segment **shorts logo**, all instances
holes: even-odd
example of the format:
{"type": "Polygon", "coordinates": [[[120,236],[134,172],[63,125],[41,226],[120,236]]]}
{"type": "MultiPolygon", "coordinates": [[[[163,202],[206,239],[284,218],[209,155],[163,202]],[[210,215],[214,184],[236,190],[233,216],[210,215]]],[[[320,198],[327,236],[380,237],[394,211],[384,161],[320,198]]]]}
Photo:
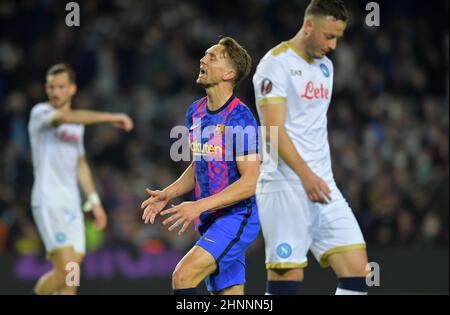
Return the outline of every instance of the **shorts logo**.
{"type": "Polygon", "coordinates": [[[261,89],[260,91],[263,96],[264,96],[268,94],[272,91],[273,85],[270,79],[264,79],[261,84],[261,89]]]}
{"type": "Polygon", "coordinates": [[[212,243],[216,243],[214,240],[210,239],[209,238],[205,236],[204,239],[204,240],[212,243]]]}
{"type": "Polygon", "coordinates": [[[55,238],[58,243],[60,243],[60,244],[65,242],[66,240],[66,235],[64,233],[60,232],[56,234],[55,238]]]}
{"type": "Polygon", "coordinates": [[[285,243],[283,243],[278,246],[276,251],[278,256],[282,258],[287,258],[291,256],[292,252],[292,248],[289,244],[285,243]]]}
{"type": "Polygon", "coordinates": [[[325,64],[321,63],[323,64],[320,64],[320,67],[324,75],[324,76],[328,78],[330,76],[330,72],[328,68],[325,64]]]}

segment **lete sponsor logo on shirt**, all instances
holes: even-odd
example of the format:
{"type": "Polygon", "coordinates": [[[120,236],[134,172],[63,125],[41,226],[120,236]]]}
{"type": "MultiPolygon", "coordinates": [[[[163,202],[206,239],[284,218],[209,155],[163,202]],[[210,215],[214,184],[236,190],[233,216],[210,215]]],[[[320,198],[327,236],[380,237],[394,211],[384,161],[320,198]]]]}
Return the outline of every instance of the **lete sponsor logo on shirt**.
{"type": "Polygon", "coordinates": [[[312,100],[315,99],[324,99],[328,100],[330,96],[329,91],[329,89],[325,87],[323,83],[321,83],[319,87],[314,86],[314,83],[310,80],[306,85],[304,93],[301,96],[302,99],[312,100]]]}

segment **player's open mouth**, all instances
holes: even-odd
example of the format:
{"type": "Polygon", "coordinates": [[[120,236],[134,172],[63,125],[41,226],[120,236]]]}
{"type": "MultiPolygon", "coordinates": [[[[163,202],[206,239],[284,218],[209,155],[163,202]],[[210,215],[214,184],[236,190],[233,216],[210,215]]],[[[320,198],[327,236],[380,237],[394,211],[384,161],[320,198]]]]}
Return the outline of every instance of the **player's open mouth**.
{"type": "Polygon", "coordinates": [[[204,76],[206,73],[207,72],[203,69],[200,69],[199,76],[200,77],[204,76]]]}

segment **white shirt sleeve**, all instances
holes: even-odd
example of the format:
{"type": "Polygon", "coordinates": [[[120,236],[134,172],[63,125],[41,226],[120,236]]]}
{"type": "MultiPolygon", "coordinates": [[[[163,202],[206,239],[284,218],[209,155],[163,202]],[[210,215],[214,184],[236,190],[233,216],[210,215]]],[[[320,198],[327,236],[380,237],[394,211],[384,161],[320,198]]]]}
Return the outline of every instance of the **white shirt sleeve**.
{"type": "Polygon", "coordinates": [[[288,76],[279,59],[272,56],[269,56],[262,60],[254,76],[253,82],[255,93],[255,97],[258,106],[264,105],[264,103],[270,100],[271,101],[278,99],[285,102],[287,95],[287,86],[288,76]]]}
{"type": "Polygon", "coordinates": [[[53,126],[51,125],[55,110],[53,107],[47,104],[37,104],[32,110],[30,116],[30,124],[32,128],[34,131],[38,131],[42,129],[43,128],[49,128],[53,126]]]}

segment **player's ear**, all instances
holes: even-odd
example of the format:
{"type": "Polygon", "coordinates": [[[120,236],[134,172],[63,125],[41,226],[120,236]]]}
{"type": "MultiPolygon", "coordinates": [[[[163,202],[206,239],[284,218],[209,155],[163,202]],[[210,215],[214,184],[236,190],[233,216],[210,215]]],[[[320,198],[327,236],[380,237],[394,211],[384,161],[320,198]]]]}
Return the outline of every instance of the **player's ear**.
{"type": "Polygon", "coordinates": [[[308,36],[312,33],[313,25],[313,20],[310,16],[308,19],[307,17],[304,23],[304,31],[306,36],[308,36]]]}
{"type": "Polygon", "coordinates": [[[234,79],[236,76],[236,70],[235,70],[231,68],[227,70],[223,75],[223,80],[225,81],[229,81],[234,80],[234,79]]]}
{"type": "Polygon", "coordinates": [[[69,89],[71,97],[72,96],[74,96],[76,94],[77,90],[77,85],[75,83],[71,83],[69,89]]]}

